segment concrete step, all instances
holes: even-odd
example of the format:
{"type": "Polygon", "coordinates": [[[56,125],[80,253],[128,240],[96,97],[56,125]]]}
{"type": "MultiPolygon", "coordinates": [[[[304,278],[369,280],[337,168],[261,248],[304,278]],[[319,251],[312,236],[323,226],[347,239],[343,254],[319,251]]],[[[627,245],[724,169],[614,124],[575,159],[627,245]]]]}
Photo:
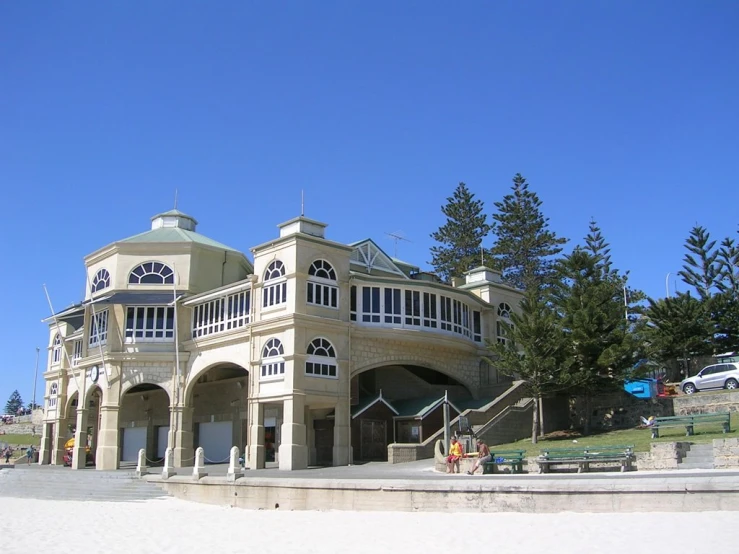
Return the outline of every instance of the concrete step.
{"type": "Polygon", "coordinates": [[[66,468],[33,465],[19,468],[0,470],[0,496],[44,499],[67,500],[132,502],[164,497],[168,495],[156,485],[137,479],[133,471],[117,471],[73,470],[66,468]]]}
{"type": "Polygon", "coordinates": [[[684,462],[679,464],[678,465],[678,469],[682,470],[693,469],[713,469],[714,467],[712,462],[708,463],[704,462],[699,462],[695,463],[691,462],[684,462]]]}

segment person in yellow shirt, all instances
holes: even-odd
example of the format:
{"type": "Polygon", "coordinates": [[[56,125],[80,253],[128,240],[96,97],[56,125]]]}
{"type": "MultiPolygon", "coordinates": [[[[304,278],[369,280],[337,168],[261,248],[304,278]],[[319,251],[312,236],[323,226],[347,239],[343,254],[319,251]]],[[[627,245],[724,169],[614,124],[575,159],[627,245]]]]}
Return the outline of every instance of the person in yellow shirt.
{"type": "Polygon", "coordinates": [[[454,468],[455,464],[457,468],[457,472],[459,472],[459,461],[464,455],[461,443],[459,443],[456,437],[452,437],[450,443],[449,454],[446,459],[447,467],[447,473],[453,473],[454,468]]]}

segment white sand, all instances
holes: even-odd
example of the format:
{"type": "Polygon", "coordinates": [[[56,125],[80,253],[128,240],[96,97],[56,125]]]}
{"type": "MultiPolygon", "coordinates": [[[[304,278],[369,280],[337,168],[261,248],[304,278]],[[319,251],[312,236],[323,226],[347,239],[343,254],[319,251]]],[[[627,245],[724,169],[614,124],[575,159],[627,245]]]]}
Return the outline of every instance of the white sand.
{"type": "Polygon", "coordinates": [[[428,554],[457,552],[513,552],[524,554],[535,552],[578,554],[612,553],[629,554],[668,552],[697,553],[732,551],[737,516],[735,512],[600,514],[565,513],[549,514],[464,514],[377,512],[254,511],[193,503],[170,498],[134,503],[65,502],[1,498],[0,537],[4,553],[44,552],[49,553],[78,552],[87,554],[108,553],[275,553],[428,554]]]}

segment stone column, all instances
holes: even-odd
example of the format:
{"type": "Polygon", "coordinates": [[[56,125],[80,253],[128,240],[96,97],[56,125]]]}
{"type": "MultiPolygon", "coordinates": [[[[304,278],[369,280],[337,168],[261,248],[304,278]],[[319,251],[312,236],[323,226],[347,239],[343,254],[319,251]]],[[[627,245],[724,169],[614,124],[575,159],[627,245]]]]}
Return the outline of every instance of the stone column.
{"type": "Polygon", "coordinates": [[[249,437],[248,454],[248,458],[245,462],[250,469],[264,469],[266,453],[265,446],[264,411],[264,405],[255,400],[250,403],[249,408],[250,411],[248,421],[249,437]]]}
{"type": "Polygon", "coordinates": [[[52,456],[52,450],[54,427],[54,423],[44,423],[42,429],[42,437],[39,452],[39,465],[46,465],[50,464],[52,456]]]}
{"type": "Polygon", "coordinates": [[[88,409],[84,407],[84,400],[79,400],[77,410],[77,418],[75,436],[75,443],[73,453],[72,469],[84,469],[86,466],[87,426],[88,422],[88,409]]]}
{"type": "Polygon", "coordinates": [[[61,419],[57,419],[53,425],[53,435],[51,438],[50,453],[51,457],[50,462],[53,465],[64,465],[64,459],[63,459],[65,452],[64,446],[67,440],[68,420],[69,419],[63,418],[61,419]]]}
{"type": "Polygon", "coordinates": [[[115,470],[120,468],[119,432],[119,407],[116,405],[104,405],[100,407],[101,419],[100,428],[98,432],[98,442],[95,454],[95,462],[97,470],[115,470]]]}
{"type": "Polygon", "coordinates": [[[279,470],[287,470],[306,469],[308,465],[308,451],[306,439],[305,412],[305,396],[301,394],[293,394],[292,399],[286,399],[283,404],[283,423],[281,427],[281,443],[279,447],[279,470]]]}
{"type": "Polygon", "coordinates": [[[347,396],[338,399],[335,409],[334,435],[333,458],[333,466],[343,466],[351,463],[351,430],[350,407],[350,400],[347,396]]]}
{"type": "Polygon", "coordinates": [[[188,467],[192,467],[194,460],[193,435],[193,408],[181,406],[170,407],[170,429],[168,435],[168,446],[173,449],[173,463],[175,468],[188,467]]]}

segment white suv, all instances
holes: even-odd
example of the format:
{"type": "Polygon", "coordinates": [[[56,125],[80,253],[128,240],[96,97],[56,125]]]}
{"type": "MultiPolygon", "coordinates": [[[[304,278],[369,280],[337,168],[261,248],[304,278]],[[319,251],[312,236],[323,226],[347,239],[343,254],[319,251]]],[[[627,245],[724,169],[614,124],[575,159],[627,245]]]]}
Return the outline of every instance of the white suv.
{"type": "Polygon", "coordinates": [[[739,363],[735,362],[710,365],[705,367],[697,375],[685,379],[681,382],[680,387],[683,392],[687,394],[692,394],[697,391],[712,388],[718,388],[735,389],[739,388],[739,363]]]}

